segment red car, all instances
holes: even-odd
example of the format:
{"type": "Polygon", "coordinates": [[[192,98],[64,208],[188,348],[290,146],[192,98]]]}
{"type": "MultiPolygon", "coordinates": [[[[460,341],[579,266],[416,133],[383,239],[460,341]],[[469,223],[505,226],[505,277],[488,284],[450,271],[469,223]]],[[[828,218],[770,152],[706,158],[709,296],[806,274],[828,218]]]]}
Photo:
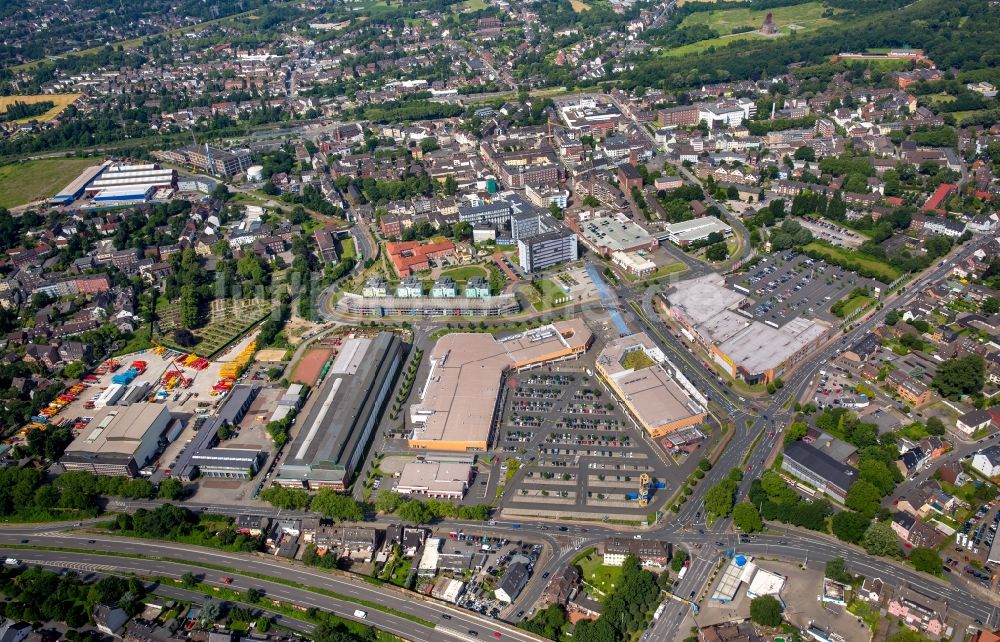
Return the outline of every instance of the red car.
{"type": "Polygon", "coordinates": [[[233,578],[229,577],[223,577],[222,580],[223,583],[228,584],[232,584],[233,582],[233,578]]]}
{"type": "Polygon", "coordinates": [[[501,633],[498,631],[494,631],[493,634],[494,638],[499,639],[501,638],[501,633]]]}

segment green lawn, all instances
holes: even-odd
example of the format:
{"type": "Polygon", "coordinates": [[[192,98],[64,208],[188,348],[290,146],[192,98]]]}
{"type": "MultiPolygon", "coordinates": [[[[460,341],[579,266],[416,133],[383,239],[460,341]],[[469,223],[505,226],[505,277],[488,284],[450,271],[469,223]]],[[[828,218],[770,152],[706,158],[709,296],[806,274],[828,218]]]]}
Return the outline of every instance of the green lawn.
{"type": "Polygon", "coordinates": [[[626,354],[621,363],[623,368],[628,369],[640,370],[654,365],[655,363],[643,350],[632,350],[626,354]]]}
{"type": "Polygon", "coordinates": [[[803,247],[806,252],[815,252],[837,263],[851,263],[862,267],[887,278],[890,282],[901,276],[901,272],[892,266],[872,258],[862,255],[858,252],[814,241],[803,247]]]}
{"type": "Polygon", "coordinates": [[[357,255],[354,239],[349,237],[341,240],[341,259],[353,258],[356,259],[357,255]]]}
{"type": "Polygon", "coordinates": [[[845,304],[842,311],[843,313],[843,318],[846,318],[853,314],[858,310],[867,306],[874,302],[873,298],[865,296],[859,296],[851,299],[845,304]]]}
{"type": "Polygon", "coordinates": [[[450,267],[442,270],[441,276],[449,276],[457,282],[464,282],[474,277],[482,277],[488,279],[489,277],[488,271],[484,267],[477,265],[467,265],[463,266],[450,267]]]}
{"type": "Polygon", "coordinates": [[[924,99],[934,104],[943,104],[952,102],[957,99],[950,94],[944,93],[937,93],[933,94],[928,94],[923,96],[924,99]]]}
{"type": "Polygon", "coordinates": [[[601,556],[596,552],[578,561],[583,575],[582,579],[590,586],[597,589],[592,596],[600,600],[614,589],[621,580],[622,572],[621,567],[605,566],[601,556]]]}
{"type": "Polygon", "coordinates": [[[532,303],[533,307],[538,311],[542,311],[564,303],[563,299],[568,297],[566,291],[560,286],[550,279],[540,279],[532,286],[524,288],[523,292],[527,294],[532,303]]]}
{"type": "Polygon", "coordinates": [[[700,52],[712,47],[720,47],[739,41],[770,38],[757,32],[769,11],[773,14],[774,22],[781,35],[786,35],[792,31],[804,33],[833,24],[837,21],[822,15],[826,8],[819,2],[807,2],[802,4],[755,11],[744,8],[729,8],[691,14],[681,22],[681,27],[688,27],[694,25],[706,25],[718,33],[719,37],[704,40],[664,51],[665,56],[677,56],[700,52]],[[733,29],[751,27],[755,30],[734,34],[733,29]]]}
{"type": "Polygon", "coordinates": [[[772,13],[775,25],[780,30],[796,28],[805,29],[818,22],[825,24],[832,24],[832,20],[822,17],[825,8],[821,2],[815,1],[784,7],[776,7],[772,9],[753,10],[736,7],[693,13],[682,21],[681,27],[689,27],[695,25],[706,25],[721,34],[731,33],[734,28],[748,27],[759,28],[763,23],[768,13],[772,13]]]}
{"type": "Polygon", "coordinates": [[[94,158],[68,158],[37,160],[0,166],[0,207],[9,208],[25,204],[33,201],[52,197],[76,178],[85,168],[99,164],[99,160],[94,158]]]}

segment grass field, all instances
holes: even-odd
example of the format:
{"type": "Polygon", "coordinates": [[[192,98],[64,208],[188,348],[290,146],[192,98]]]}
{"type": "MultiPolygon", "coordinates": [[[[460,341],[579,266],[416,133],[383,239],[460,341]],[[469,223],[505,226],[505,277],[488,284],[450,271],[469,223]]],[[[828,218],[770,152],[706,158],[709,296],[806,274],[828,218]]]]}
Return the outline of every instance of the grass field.
{"type": "Polygon", "coordinates": [[[802,4],[757,11],[741,8],[728,8],[694,13],[684,19],[680,26],[706,25],[722,35],[718,37],[704,40],[664,51],[665,56],[677,56],[700,52],[712,47],[725,46],[733,42],[769,38],[754,31],[732,34],[733,29],[751,27],[756,30],[761,26],[768,12],[773,13],[773,19],[781,35],[786,35],[792,31],[803,33],[834,24],[834,20],[823,16],[825,9],[820,2],[807,2],[802,4]]]}
{"type": "Polygon", "coordinates": [[[594,597],[600,600],[614,589],[621,579],[622,571],[621,567],[605,566],[600,555],[596,553],[592,553],[578,562],[582,572],[582,578],[587,584],[596,589],[594,597]]]}
{"type": "Polygon", "coordinates": [[[53,196],[77,177],[85,168],[98,164],[98,160],[94,158],[68,158],[29,161],[0,166],[0,207],[10,208],[53,196]]]}
{"type": "Polygon", "coordinates": [[[542,311],[556,306],[565,304],[568,297],[567,293],[563,288],[553,281],[548,279],[541,279],[533,285],[527,285],[521,290],[528,298],[536,311],[542,311]]]}
{"type": "Polygon", "coordinates": [[[478,277],[489,278],[489,274],[486,268],[478,265],[467,265],[463,266],[459,266],[446,268],[442,270],[441,275],[450,277],[457,282],[466,282],[471,278],[478,277]]]}
{"type": "Polygon", "coordinates": [[[923,96],[924,99],[936,105],[939,104],[944,104],[955,101],[957,99],[953,96],[946,93],[937,93],[933,94],[928,94],[923,96]]]}
{"type": "Polygon", "coordinates": [[[843,306],[843,318],[847,318],[856,312],[856,311],[873,303],[875,299],[865,296],[858,296],[851,299],[843,306]]]}
{"type": "Polygon", "coordinates": [[[571,5],[574,12],[579,13],[590,10],[592,6],[580,0],[570,0],[571,5]]]}
{"type": "Polygon", "coordinates": [[[453,6],[453,10],[461,12],[478,11],[486,9],[488,5],[486,4],[485,0],[464,0],[466,1],[453,6]]]}
{"type": "Polygon", "coordinates": [[[357,255],[354,238],[346,238],[341,240],[341,258],[346,259],[351,258],[356,259],[357,255]]]}
{"type": "Polygon", "coordinates": [[[813,241],[802,248],[807,252],[814,251],[836,262],[844,262],[856,264],[879,274],[892,281],[901,276],[901,272],[889,265],[856,252],[842,248],[830,246],[813,241]]]}
{"type": "Polygon", "coordinates": [[[17,102],[28,104],[33,104],[41,102],[50,101],[54,103],[53,107],[43,114],[34,118],[19,119],[13,122],[27,122],[31,120],[37,120],[40,122],[46,122],[50,120],[79,98],[82,94],[75,93],[73,94],[52,94],[0,96],[0,113],[5,113],[8,107],[17,102]]]}

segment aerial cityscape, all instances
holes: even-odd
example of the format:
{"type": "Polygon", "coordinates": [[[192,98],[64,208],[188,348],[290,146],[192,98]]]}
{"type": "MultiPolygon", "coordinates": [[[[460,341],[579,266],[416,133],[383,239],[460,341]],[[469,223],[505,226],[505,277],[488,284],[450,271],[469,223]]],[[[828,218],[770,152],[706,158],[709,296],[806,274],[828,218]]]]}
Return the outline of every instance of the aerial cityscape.
{"type": "Polygon", "coordinates": [[[0,642],[476,642],[1000,642],[1000,1],[966,0],[148,0],[22,0],[0,4],[0,555],[0,642]]]}

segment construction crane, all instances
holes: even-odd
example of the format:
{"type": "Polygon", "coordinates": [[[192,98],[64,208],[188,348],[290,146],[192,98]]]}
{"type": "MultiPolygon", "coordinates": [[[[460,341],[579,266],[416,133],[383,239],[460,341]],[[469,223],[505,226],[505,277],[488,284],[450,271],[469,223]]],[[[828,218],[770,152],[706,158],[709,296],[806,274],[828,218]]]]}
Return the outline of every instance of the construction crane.
{"type": "Polygon", "coordinates": [[[641,508],[647,506],[649,502],[650,478],[648,474],[642,473],[639,479],[639,485],[638,504],[641,508]]]}

